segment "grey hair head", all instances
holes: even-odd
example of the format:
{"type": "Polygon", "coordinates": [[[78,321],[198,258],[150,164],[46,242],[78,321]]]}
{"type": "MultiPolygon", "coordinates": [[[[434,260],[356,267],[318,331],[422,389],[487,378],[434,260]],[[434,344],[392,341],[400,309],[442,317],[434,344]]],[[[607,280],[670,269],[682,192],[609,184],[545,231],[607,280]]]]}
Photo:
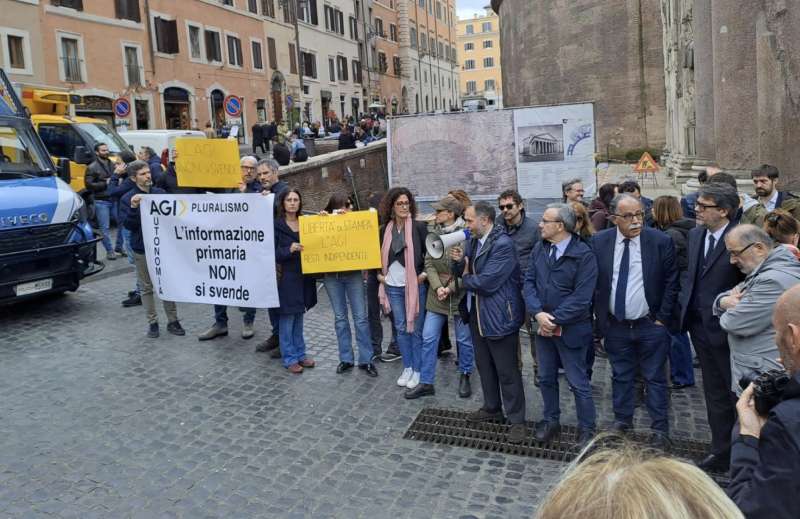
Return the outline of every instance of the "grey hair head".
{"type": "Polygon", "coordinates": [[[573,178],[562,183],[562,193],[565,194],[572,189],[572,186],[576,184],[581,184],[582,180],[579,178],[573,178]]]}
{"type": "Polygon", "coordinates": [[[487,218],[490,222],[494,222],[496,217],[496,213],[494,207],[487,202],[481,201],[474,204],[473,208],[477,216],[482,216],[487,218]]]}
{"type": "Polygon", "coordinates": [[[770,251],[774,246],[774,240],[760,227],[750,224],[742,224],[733,228],[729,233],[731,235],[739,239],[740,246],[745,247],[757,243],[761,243],[770,251]]]}
{"type": "Polygon", "coordinates": [[[727,216],[730,221],[734,216],[738,210],[740,203],[739,197],[736,189],[725,183],[718,183],[709,181],[698,190],[698,198],[702,197],[712,200],[718,207],[727,211],[727,216]]]}
{"type": "Polygon", "coordinates": [[[136,160],[127,164],[125,171],[127,176],[133,178],[136,176],[137,172],[143,169],[150,171],[150,167],[148,163],[142,160],[136,160]]]}
{"type": "Polygon", "coordinates": [[[632,195],[627,193],[619,194],[613,198],[610,204],[609,210],[611,215],[618,215],[618,207],[621,202],[625,200],[632,200],[636,202],[643,208],[643,205],[641,201],[632,195]]]}
{"type": "Polygon", "coordinates": [[[278,172],[280,167],[279,163],[273,158],[263,158],[258,161],[256,167],[266,166],[274,172],[278,172]]]}
{"type": "Polygon", "coordinates": [[[559,220],[563,223],[565,230],[570,233],[574,233],[577,218],[574,209],[569,204],[561,203],[551,203],[546,206],[546,209],[557,209],[559,220]]]}
{"type": "Polygon", "coordinates": [[[247,163],[257,163],[258,159],[254,156],[250,155],[244,155],[240,160],[240,165],[244,165],[247,163]]]}

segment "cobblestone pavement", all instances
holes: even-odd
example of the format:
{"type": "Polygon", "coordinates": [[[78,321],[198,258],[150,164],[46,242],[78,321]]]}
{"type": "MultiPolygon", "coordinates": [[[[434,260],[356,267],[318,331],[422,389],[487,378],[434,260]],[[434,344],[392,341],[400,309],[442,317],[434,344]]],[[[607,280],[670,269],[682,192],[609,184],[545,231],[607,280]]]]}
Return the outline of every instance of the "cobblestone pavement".
{"type": "MultiPolygon", "coordinates": [[[[336,376],[337,357],[331,312],[323,289],[319,305],[307,315],[305,334],[318,367],[296,377],[266,355],[253,353],[254,345],[266,336],[266,312],[258,312],[256,339],[244,342],[239,336],[241,325],[238,310],[230,309],[231,336],[200,344],[195,336],[213,322],[210,306],[178,305],[182,321],[189,334],[181,338],[164,333],[156,340],[145,339],[146,324],[141,308],[123,309],[119,303],[132,283],[132,274],[119,262],[101,278],[84,284],[76,294],[1,309],[0,322],[0,517],[152,518],[157,517],[382,518],[531,517],[540,499],[565,466],[560,463],[435,445],[401,439],[420,407],[431,406],[472,409],[481,405],[480,391],[467,401],[457,398],[457,376],[452,359],[439,361],[436,397],[407,402],[394,382],[402,367],[399,362],[378,365],[380,376],[375,380],[358,371],[336,376]]],[[[708,440],[701,391],[696,388],[673,395],[673,434],[708,440]]],[[[598,361],[593,384],[603,426],[611,421],[609,372],[605,360],[598,361]]],[[[529,418],[540,417],[541,407],[526,353],[525,377],[529,418]]],[[[563,423],[575,423],[574,405],[562,381],[563,423]]],[[[636,426],[647,427],[640,416],[636,426]]]]}

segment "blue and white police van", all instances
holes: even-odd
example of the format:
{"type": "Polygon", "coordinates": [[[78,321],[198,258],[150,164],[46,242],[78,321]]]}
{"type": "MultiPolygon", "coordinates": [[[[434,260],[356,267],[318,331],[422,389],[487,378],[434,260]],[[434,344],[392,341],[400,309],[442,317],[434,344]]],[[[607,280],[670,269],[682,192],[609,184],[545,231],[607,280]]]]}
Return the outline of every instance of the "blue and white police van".
{"type": "Polygon", "coordinates": [[[69,160],[59,160],[58,168],[54,165],[44,145],[35,131],[28,115],[4,72],[0,68],[0,304],[10,303],[44,294],[76,291],[82,278],[103,270],[103,264],[97,261],[96,245],[100,238],[96,237],[87,219],[87,211],[83,201],[69,186],[69,160]]]}

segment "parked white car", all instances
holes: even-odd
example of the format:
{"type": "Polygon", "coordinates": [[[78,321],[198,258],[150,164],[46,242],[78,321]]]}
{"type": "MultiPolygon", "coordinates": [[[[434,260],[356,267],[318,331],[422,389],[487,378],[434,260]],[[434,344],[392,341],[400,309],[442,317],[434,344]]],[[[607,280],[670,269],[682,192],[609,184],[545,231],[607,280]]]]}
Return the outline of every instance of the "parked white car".
{"type": "Polygon", "coordinates": [[[175,140],[178,138],[206,138],[205,134],[201,131],[193,130],[132,130],[118,132],[121,137],[129,144],[133,146],[135,152],[138,152],[143,147],[151,147],[162,159],[162,163],[166,162],[167,156],[164,150],[168,150],[168,160],[173,162],[175,154],[175,140]]]}

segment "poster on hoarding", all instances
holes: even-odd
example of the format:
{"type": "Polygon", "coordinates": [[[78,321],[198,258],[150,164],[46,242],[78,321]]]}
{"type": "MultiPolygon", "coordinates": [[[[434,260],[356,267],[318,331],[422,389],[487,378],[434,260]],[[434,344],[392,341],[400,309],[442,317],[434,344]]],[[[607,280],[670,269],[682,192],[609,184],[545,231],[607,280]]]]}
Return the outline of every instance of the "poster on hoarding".
{"type": "Polygon", "coordinates": [[[513,109],[515,154],[518,189],[523,198],[562,198],[562,182],[574,179],[581,179],[587,197],[593,197],[596,191],[594,170],[595,166],[595,143],[594,108],[592,103],[513,109]]]}
{"type": "Polygon", "coordinates": [[[279,307],[277,288],[273,226],[273,213],[274,195],[248,194],[211,194],[207,195],[145,195],[140,205],[141,222],[147,262],[154,292],[159,299],[178,302],[212,304],[258,308],[279,307]]]}

